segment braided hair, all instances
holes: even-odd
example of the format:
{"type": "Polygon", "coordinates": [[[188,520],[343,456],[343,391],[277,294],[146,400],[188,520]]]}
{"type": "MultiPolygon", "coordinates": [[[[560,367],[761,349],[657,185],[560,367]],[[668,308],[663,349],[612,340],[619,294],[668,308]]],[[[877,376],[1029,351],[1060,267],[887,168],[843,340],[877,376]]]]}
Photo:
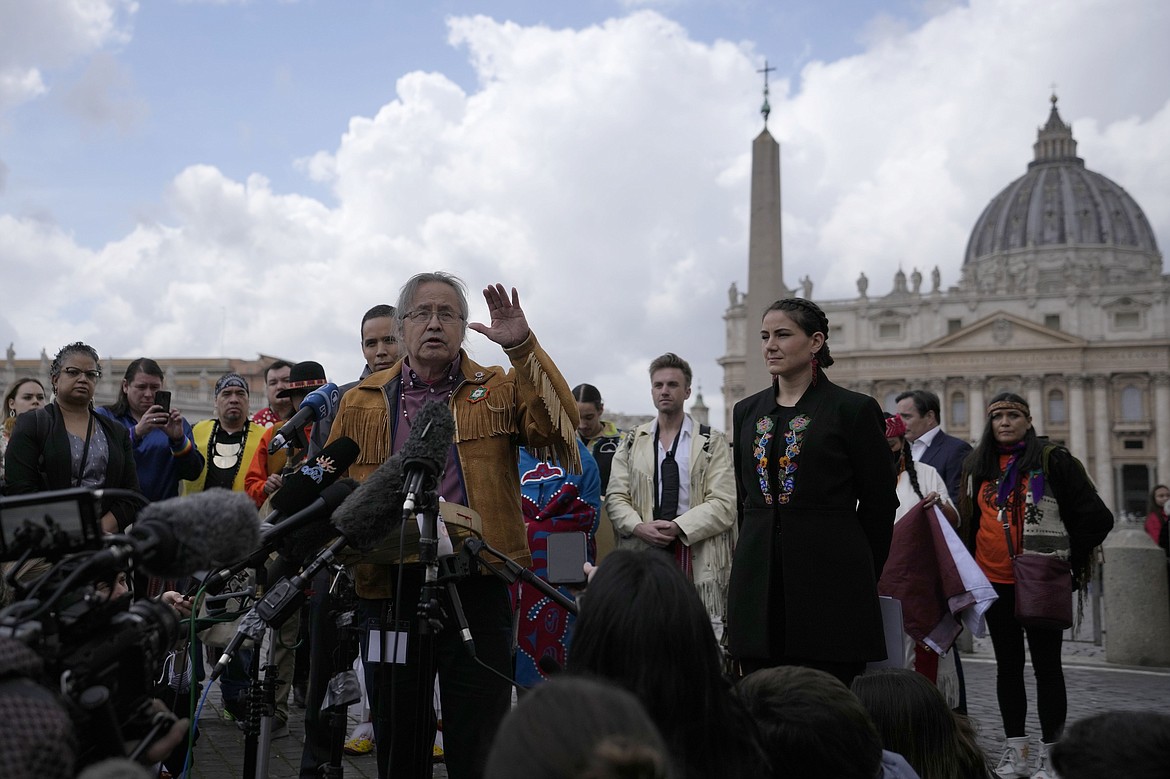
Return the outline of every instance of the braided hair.
{"type": "Polygon", "coordinates": [[[785,312],[804,333],[810,336],[817,332],[821,332],[826,340],[815,356],[821,368],[826,368],[832,365],[834,361],[830,354],[829,347],[827,343],[829,335],[829,325],[827,316],[818,305],[804,298],[789,298],[779,300],[770,305],[764,312],[764,317],[769,311],[777,310],[785,312]]]}
{"type": "Polygon", "coordinates": [[[50,376],[55,378],[60,375],[63,365],[64,360],[69,356],[73,354],[80,353],[92,358],[97,365],[97,369],[101,371],[100,358],[96,350],[92,347],[80,341],[68,344],[60,349],[52,361],[50,367],[50,376]]]}
{"type": "Polygon", "coordinates": [[[924,497],[923,493],[920,487],[913,457],[912,457],[909,444],[903,439],[903,445],[900,456],[902,466],[909,476],[910,482],[915,493],[921,501],[924,497]]]}

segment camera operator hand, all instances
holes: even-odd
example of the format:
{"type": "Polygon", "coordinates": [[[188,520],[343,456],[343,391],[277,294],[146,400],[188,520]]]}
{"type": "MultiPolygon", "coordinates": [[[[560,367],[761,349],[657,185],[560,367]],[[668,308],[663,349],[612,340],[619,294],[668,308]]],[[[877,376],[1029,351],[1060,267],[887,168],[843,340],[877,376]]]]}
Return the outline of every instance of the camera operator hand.
{"type": "Polygon", "coordinates": [[[191,598],[175,591],[166,591],[161,594],[160,598],[161,602],[172,607],[176,612],[180,619],[188,619],[191,617],[193,604],[191,598]]]}

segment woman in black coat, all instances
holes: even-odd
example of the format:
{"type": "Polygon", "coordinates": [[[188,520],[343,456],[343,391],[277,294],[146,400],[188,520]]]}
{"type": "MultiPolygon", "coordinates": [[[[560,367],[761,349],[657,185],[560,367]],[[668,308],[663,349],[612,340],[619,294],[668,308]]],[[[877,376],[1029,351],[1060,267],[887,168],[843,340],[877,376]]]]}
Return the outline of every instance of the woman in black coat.
{"type": "Polygon", "coordinates": [[[778,665],[801,665],[828,671],[848,685],[868,661],[886,657],[876,585],[889,550],[897,501],[880,408],[873,398],[832,385],[822,369],[833,363],[827,344],[828,320],[818,305],[803,299],[785,299],[772,304],[764,313],[761,330],[763,354],[773,379],[772,386],[737,403],[734,409],[735,461],[740,532],[731,574],[728,609],[729,648],[745,672],[778,665]]]}
{"type": "MultiPolygon", "coordinates": [[[[138,492],[139,486],[128,433],[120,424],[93,411],[93,398],[101,372],[97,353],[91,346],[78,342],[63,347],[50,365],[50,376],[55,397],[47,406],[18,416],[6,454],[7,493],[13,495],[79,487],[94,489],[119,488],[138,492]]],[[[133,522],[139,503],[131,498],[105,496],[101,504],[101,523],[104,533],[117,532],[133,522]]]]}

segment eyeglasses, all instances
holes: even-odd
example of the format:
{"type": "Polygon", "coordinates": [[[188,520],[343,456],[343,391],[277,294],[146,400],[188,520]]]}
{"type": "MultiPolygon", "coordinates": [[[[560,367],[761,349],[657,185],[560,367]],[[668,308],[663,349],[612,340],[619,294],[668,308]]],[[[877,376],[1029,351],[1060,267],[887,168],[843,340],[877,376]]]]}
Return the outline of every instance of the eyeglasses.
{"type": "Polygon", "coordinates": [[[72,379],[77,379],[83,375],[90,380],[95,382],[101,378],[102,374],[101,370],[92,370],[86,371],[73,367],[64,367],[61,372],[72,379]]]}
{"type": "Polygon", "coordinates": [[[430,322],[433,317],[437,317],[440,323],[444,325],[448,325],[458,321],[462,321],[463,317],[453,311],[446,309],[433,310],[427,309],[419,309],[405,313],[404,318],[416,324],[426,324],[430,322]]]}

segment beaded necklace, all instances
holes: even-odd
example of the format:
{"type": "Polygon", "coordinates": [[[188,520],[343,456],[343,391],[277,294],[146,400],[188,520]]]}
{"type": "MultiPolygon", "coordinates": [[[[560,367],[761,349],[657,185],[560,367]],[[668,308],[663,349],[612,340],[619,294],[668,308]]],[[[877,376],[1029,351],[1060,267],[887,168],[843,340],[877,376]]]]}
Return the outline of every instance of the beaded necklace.
{"type": "MultiPolygon", "coordinates": [[[[406,389],[408,385],[414,387],[416,374],[408,369],[408,375],[403,376],[400,382],[400,392],[399,407],[408,426],[412,424],[406,409],[406,389]]],[[[456,380],[454,375],[448,375],[445,379],[453,384],[446,392],[446,397],[442,397],[437,394],[434,401],[424,400],[423,406],[428,402],[433,402],[440,401],[448,404],[457,385],[456,380]]],[[[434,385],[423,384],[428,388],[434,385]]]]}
{"type": "MultiPolygon", "coordinates": [[[[228,481],[229,484],[234,484],[237,475],[242,465],[250,425],[246,422],[243,428],[235,463],[231,470],[231,477],[228,481]]],[[[209,469],[218,457],[216,453],[217,447],[217,436],[220,429],[219,419],[215,419],[208,441],[205,458],[209,469]]]]}

